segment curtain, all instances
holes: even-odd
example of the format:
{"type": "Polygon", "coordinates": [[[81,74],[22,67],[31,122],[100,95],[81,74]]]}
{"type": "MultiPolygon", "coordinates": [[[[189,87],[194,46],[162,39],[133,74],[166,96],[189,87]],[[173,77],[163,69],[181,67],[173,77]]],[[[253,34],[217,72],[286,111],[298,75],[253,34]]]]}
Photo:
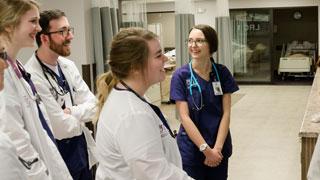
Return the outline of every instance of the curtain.
{"type": "Polygon", "coordinates": [[[245,11],[240,12],[236,12],[236,13],[231,15],[232,25],[232,40],[233,54],[234,72],[237,73],[247,73],[247,58],[250,58],[246,55],[250,55],[250,53],[248,54],[249,49],[247,47],[247,25],[246,16],[247,16],[245,11]]]}
{"type": "Polygon", "coordinates": [[[189,62],[190,58],[190,55],[189,55],[187,46],[185,42],[187,39],[189,34],[189,30],[195,25],[194,14],[189,12],[194,12],[194,6],[193,1],[189,0],[175,0],[175,14],[176,12],[175,19],[175,37],[176,57],[176,64],[177,68],[189,62]]]}
{"type": "Polygon", "coordinates": [[[93,32],[94,56],[96,67],[96,72],[95,76],[105,72],[108,70],[107,62],[110,49],[110,45],[112,38],[118,31],[119,27],[118,22],[118,18],[119,10],[117,0],[93,0],[92,3],[91,14],[92,12],[93,32]]]}
{"type": "Polygon", "coordinates": [[[216,61],[220,63],[225,65],[230,71],[233,75],[233,70],[232,51],[232,47],[231,42],[232,36],[230,19],[229,14],[229,6],[228,1],[224,0],[217,0],[217,16],[215,21],[216,25],[216,29],[218,37],[219,42],[217,54],[217,59],[216,61]]]}
{"type": "Polygon", "coordinates": [[[147,23],[146,4],[146,0],[122,0],[121,3],[121,17],[122,21],[121,24],[121,28],[132,27],[141,27],[147,29],[147,23]]]}
{"type": "Polygon", "coordinates": [[[162,50],[162,52],[164,52],[163,41],[163,35],[162,24],[160,23],[154,23],[152,24],[148,24],[147,29],[152,32],[156,34],[158,36],[162,50]]]}

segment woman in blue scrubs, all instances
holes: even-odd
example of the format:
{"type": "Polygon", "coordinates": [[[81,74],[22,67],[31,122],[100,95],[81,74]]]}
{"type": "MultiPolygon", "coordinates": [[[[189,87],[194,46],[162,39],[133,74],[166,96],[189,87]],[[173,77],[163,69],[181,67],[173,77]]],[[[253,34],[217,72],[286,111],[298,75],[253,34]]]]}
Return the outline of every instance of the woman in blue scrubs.
{"type": "Polygon", "coordinates": [[[239,89],[230,71],[223,65],[215,63],[211,55],[217,51],[218,44],[218,40],[216,32],[213,28],[207,25],[196,25],[190,30],[187,42],[189,54],[193,57],[190,62],[176,70],[172,77],[170,95],[170,100],[175,101],[181,122],[181,126],[177,138],[179,149],[182,157],[183,165],[183,169],[193,178],[199,180],[225,180],[228,176],[228,159],[232,153],[232,148],[231,137],[229,129],[231,105],[231,94],[239,89]]]}

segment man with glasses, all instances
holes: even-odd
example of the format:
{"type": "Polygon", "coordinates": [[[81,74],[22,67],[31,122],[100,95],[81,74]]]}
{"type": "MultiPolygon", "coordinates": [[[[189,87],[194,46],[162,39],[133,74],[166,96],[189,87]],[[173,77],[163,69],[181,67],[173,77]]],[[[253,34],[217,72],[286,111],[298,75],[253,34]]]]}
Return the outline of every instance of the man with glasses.
{"type": "Polygon", "coordinates": [[[74,180],[92,180],[92,175],[90,169],[96,163],[95,154],[95,143],[88,128],[83,124],[91,121],[96,112],[95,103],[96,105],[96,98],[90,91],[73,62],[65,58],[71,54],[71,42],[74,37],[74,28],[70,26],[65,13],[59,10],[50,10],[41,12],[39,23],[43,30],[36,35],[36,41],[39,47],[34,54],[26,64],[26,69],[31,73],[31,77],[48,112],[51,122],[54,136],[56,140],[58,148],[74,180]]]}

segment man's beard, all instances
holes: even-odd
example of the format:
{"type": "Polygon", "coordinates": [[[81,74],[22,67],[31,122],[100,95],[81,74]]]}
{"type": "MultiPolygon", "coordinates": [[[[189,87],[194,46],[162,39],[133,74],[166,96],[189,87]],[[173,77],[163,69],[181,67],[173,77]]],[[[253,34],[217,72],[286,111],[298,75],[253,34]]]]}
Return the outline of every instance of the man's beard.
{"type": "Polygon", "coordinates": [[[64,45],[69,44],[70,44],[70,40],[66,40],[61,44],[59,44],[55,43],[52,39],[50,42],[50,49],[59,55],[65,57],[70,55],[71,53],[70,49],[69,48],[65,49],[64,50],[64,45]]]}

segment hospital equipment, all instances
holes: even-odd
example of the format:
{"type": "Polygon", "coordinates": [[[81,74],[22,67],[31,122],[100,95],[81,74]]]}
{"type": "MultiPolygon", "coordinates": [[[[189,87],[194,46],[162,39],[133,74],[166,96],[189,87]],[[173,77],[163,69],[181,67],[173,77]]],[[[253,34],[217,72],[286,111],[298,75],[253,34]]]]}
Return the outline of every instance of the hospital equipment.
{"type": "Polygon", "coordinates": [[[298,43],[298,41],[293,41],[292,43],[288,43],[287,45],[283,44],[282,50],[281,57],[279,62],[278,73],[282,78],[283,79],[288,76],[313,76],[313,70],[312,68],[315,60],[316,44],[311,43],[307,41],[305,41],[302,43],[298,43]]]}

